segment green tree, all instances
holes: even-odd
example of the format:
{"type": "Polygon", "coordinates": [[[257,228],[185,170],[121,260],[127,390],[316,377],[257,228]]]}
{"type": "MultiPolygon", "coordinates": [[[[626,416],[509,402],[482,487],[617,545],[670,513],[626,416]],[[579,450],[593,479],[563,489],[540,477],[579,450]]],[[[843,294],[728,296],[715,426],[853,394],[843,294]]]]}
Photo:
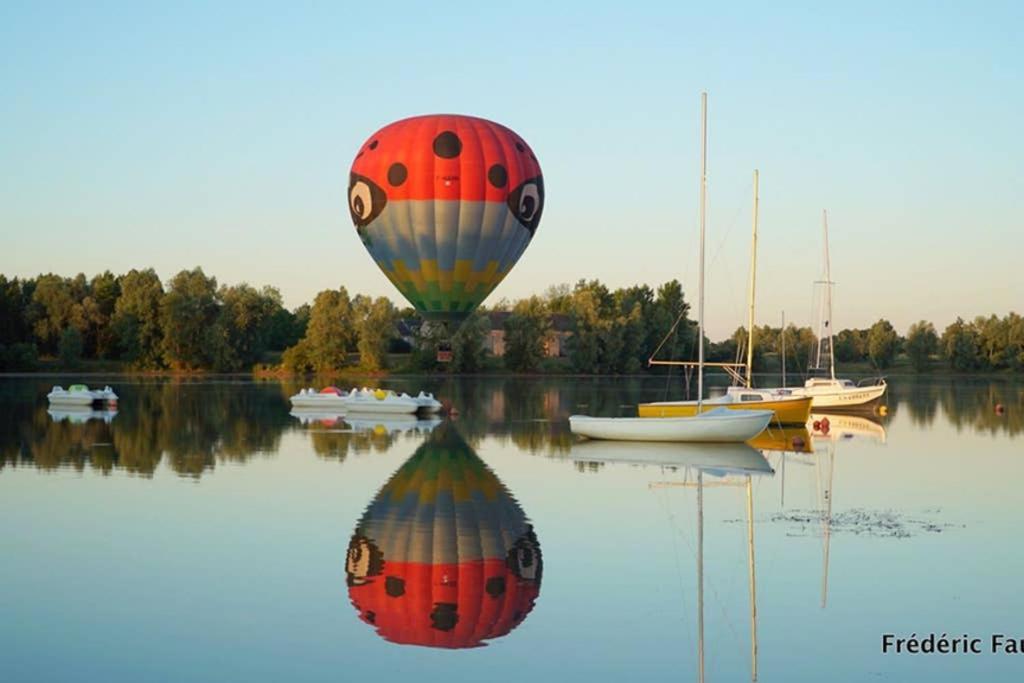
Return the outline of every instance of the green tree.
{"type": "Polygon", "coordinates": [[[84,352],[86,356],[101,358],[115,357],[118,351],[117,336],[111,323],[116,307],[116,303],[121,294],[120,279],[108,270],[93,277],[88,286],[88,293],[80,303],[80,314],[84,326],[83,331],[84,352]]]}
{"type": "Polygon", "coordinates": [[[899,345],[899,338],[893,327],[887,320],[881,319],[872,326],[868,333],[868,355],[877,368],[886,368],[890,366],[895,358],[899,345]]]}
{"type": "Polygon", "coordinates": [[[505,338],[505,363],[508,368],[517,372],[532,372],[538,368],[545,353],[545,342],[550,325],[546,308],[542,299],[536,295],[518,302],[504,324],[505,338]]]}
{"type": "Polygon", "coordinates": [[[913,367],[919,372],[927,370],[931,356],[938,352],[939,342],[938,336],[932,323],[922,320],[910,326],[906,339],[906,351],[913,367]]]}
{"type": "Polygon", "coordinates": [[[940,345],[943,355],[955,371],[968,371],[978,369],[981,364],[981,359],[977,334],[974,328],[958,317],[955,322],[949,325],[944,331],[940,341],[940,345]]]}
{"type": "Polygon", "coordinates": [[[365,370],[375,371],[386,368],[388,359],[387,353],[391,341],[396,335],[395,327],[398,317],[398,311],[390,300],[385,297],[372,298],[357,296],[353,304],[356,331],[358,335],[357,345],[360,356],[360,364],[365,370]]]}
{"type": "Polygon", "coordinates": [[[232,366],[224,369],[234,369],[250,366],[259,361],[269,346],[276,314],[284,310],[281,301],[281,296],[277,288],[269,287],[257,290],[246,283],[234,286],[222,286],[219,291],[220,309],[220,324],[226,336],[226,345],[233,352],[224,359],[232,366]]]}
{"type": "Polygon", "coordinates": [[[153,269],[133,270],[121,278],[120,288],[121,292],[116,301],[110,324],[122,357],[138,368],[156,368],[162,364],[162,332],[160,316],[160,306],[164,293],[162,283],[153,269]]]}
{"type": "Polygon", "coordinates": [[[338,290],[325,290],[318,294],[311,309],[309,321],[304,339],[308,360],[316,372],[325,372],[343,367],[347,364],[348,352],[356,345],[356,335],[351,302],[346,288],[342,287],[338,290]]]}
{"type": "Polygon", "coordinates": [[[70,281],[54,274],[48,274],[37,277],[31,300],[35,306],[33,331],[42,350],[50,352],[56,351],[61,334],[72,322],[72,314],[76,303],[71,288],[70,281]]]}
{"type": "Polygon", "coordinates": [[[478,311],[473,313],[462,325],[451,338],[452,355],[451,370],[458,373],[475,373],[484,369],[487,356],[487,338],[491,331],[490,318],[486,313],[478,311]]]}
{"type": "Polygon", "coordinates": [[[162,349],[164,361],[173,369],[201,369],[230,364],[225,348],[226,336],[223,325],[219,319],[220,305],[217,299],[217,285],[215,277],[207,277],[200,267],[190,271],[184,270],[173,277],[160,304],[160,319],[163,332],[162,349]]]}
{"type": "Polygon", "coordinates": [[[844,329],[833,337],[834,345],[834,356],[838,362],[858,362],[868,359],[867,331],[852,329],[844,329]]]}
{"type": "Polygon", "coordinates": [[[1007,366],[1007,349],[1008,335],[1003,321],[994,314],[987,317],[977,316],[973,324],[976,335],[982,365],[990,369],[1000,369],[1007,366]]]}
{"type": "Polygon", "coordinates": [[[74,327],[69,326],[62,332],[58,346],[58,355],[62,369],[75,369],[79,366],[82,359],[83,349],[83,341],[81,333],[74,327]]]}
{"type": "Polygon", "coordinates": [[[30,300],[27,296],[22,282],[17,278],[10,280],[0,273],[0,344],[11,345],[17,343],[31,341],[31,333],[26,317],[30,300]]]}

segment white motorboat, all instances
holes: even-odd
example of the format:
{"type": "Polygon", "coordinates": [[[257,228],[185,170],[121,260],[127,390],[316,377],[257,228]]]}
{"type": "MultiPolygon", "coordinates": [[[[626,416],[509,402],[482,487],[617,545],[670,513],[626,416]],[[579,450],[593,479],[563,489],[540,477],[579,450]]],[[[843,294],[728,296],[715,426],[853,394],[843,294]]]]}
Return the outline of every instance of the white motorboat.
{"type": "Polygon", "coordinates": [[[303,389],[297,394],[289,398],[294,408],[313,409],[344,412],[346,405],[347,394],[334,386],[329,386],[318,391],[312,388],[303,389]]]}
{"type": "Polygon", "coordinates": [[[627,444],[610,441],[585,441],[572,444],[571,458],[577,461],[664,467],[694,468],[718,475],[729,474],[773,474],[774,470],[762,454],[745,443],[712,443],[702,444],[680,443],[637,443],[627,444]]]}
{"type": "Polygon", "coordinates": [[[94,404],[116,405],[117,396],[108,385],[102,390],[92,391],[84,384],[73,384],[66,390],[59,386],[54,386],[47,395],[49,403],[53,405],[64,406],[90,406],[94,404]]]}
{"type": "Polygon", "coordinates": [[[727,408],[715,408],[690,417],[670,418],[632,418],[612,417],[606,418],[575,415],[569,417],[571,431],[575,434],[593,439],[601,439],[625,441],[643,441],[742,442],[754,437],[767,427],[775,413],[770,410],[733,411],[727,408]]]}
{"type": "Polygon", "coordinates": [[[638,441],[742,442],[752,438],[765,429],[775,414],[774,410],[732,410],[723,406],[704,411],[704,380],[703,375],[705,363],[704,344],[704,279],[706,209],[707,129],[707,93],[702,93],[701,122],[702,152],[699,227],[698,329],[697,400],[692,407],[693,414],[679,417],[654,415],[647,417],[595,417],[575,415],[569,418],[572,433],[595,439],[638,441]]]}
{"type": "Polygon", "coordinates": [[[397,394],[390,390],[365,388],[359,389],[352,389],[348,394],[345,402],[347,413],[394,414],[412,414],[420,410],[420,403],[414,398],[405,393],[397,394]]]}

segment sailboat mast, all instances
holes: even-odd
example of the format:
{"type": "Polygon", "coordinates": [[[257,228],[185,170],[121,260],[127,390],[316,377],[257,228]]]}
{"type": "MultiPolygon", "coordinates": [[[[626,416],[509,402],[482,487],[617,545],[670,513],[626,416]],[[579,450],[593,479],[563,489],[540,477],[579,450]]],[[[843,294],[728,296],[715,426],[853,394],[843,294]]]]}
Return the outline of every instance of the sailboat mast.
{"type": "Polygon", "coordinates": [[[829,341],[829,362],[831,379],[835,381],[835,372],[832,314],[832,283],[830,271],[830,261],[828,237],[827,211],[823,209],[824,248],[825,252],[826,280],[826,298],[827,322],[829,341]]]}
{"type": "Polygon", "coordinates": [[[759,198],[758,188],[759,184],[759,172],[756,168],[753,173],[753,209],[752,228],[751,261],[748,303],[749,307],[748,318],[748,333],[746,375],[746,385],[749,389],[752,385],[752,369],[754,338],[755,282],[756,284],[757,241],[759,198]]]}
{"type": "Polygon", "coordinates": [[[700,236],[699,241],[699,277],[698,300],[698,336],[699,338],[697,415],[702,411],[704,358],[704,292],[705,270],[705,234],[706,200],[707,150],[707,93],[703,92],[701,96],[701,139],[702,143],[701,158],[701,179],[699,209],[700,236]]]}
{"type": "Polygon", "coordinates": [[[782,373],[781,382],[781,387],[786,389],[786,359],[785,336],[786,327],[785,324],[785,316],[784,311],[782,311],[780,332],[781,340],[781,375],[782,373]]]}

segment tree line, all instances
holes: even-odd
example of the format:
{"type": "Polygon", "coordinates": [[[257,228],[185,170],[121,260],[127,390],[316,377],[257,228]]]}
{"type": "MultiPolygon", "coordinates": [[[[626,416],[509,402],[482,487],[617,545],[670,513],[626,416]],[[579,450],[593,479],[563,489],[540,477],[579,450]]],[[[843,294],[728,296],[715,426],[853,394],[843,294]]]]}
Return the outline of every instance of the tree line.
{"type": "MultiPolygon", "coordinates": [[[[612,290],[596,279],[552,286],[543,293],[513,302],[503,300],[478,310],[456,330],[422,320],[412,308],[398,309],[388,298],[349,294],[345,287],[319,292],[312,303],[287,310],[276,287],[220,284],[197,267],[177,273],[165,284],[152,269],[69,278],[51,274],[26,279],[0,277],[0,370],[32,370],[44,359],[53,359],[61,368],[76,369],[83,359],[111,360],[136,370],[213,371],[226,372],[248,370],[261,362],[295,373],[327,373],[351,367],[369,371],[388,369],[472,373],[496,369],[525,373],[553,371],[593,374],[629,374],[644,371],[653,352],[661,359],[693,360],[696,356],[697,329],[681,284],[675,279],[654,288],[641,284],[612,290]],[[505,354],[495,359],[488,349],[495,313],[500,313],[505,354]],[[561,357],[551,358],[546,349],[554,337],[561,337],[561,357]],[[451,349],[451,363],[437,362],[439,348],[451,349]]],[[[1024,318],[1015,313],[952,322],[940,335],[930,321],[915,322],[902,337],[885,318],[864,329],[843,329],[834,335],[834,353],[837,363],[866,363],[881,372],[903,355],[918,372],[942,362],[955,371],[1024,371],[1024,318]]],[[[753,353],[754,371],[778,370],[784,347],[788,371],[800,373],[811,365],[818,341],[811,327],[759,327],[755,329],[753,353]]],[[[708,361],[732,361],[745,359],[747,332],[743,327],[719,343],[705,339],[708,361]]]]}

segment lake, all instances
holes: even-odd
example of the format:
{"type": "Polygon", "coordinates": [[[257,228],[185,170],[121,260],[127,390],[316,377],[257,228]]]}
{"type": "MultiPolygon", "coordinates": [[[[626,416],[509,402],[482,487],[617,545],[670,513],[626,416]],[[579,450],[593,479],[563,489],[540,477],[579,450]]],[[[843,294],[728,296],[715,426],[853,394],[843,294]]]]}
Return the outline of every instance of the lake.
{"type": "Polygon", "coordinates": [[[460,410],[455,421],[348,420],[326,415],[292,417],[288,399],[301,385],[268,381],[123,379],[109,382],[121,397],[116,415],[48,412],[45,393],[62,378],[0,378],[0,668],[4,681],[549,681],[698,680],[702,661],[705,681],[901,681],[1022,680],[1024,657],[988,653],[992,633],[1024,639],[1020,530],[1024,509],[1024,385],[1005,380],[893,379],[885,415],[814,415],[818,430],[776,430],[750,447],[637,446],[573,442],[565,418],[573,412],[625,415],[640,401],[679,396],[665,379],[387,379],[374,384],[409,391],[430,389],[460,410]],[[982,637],[984,654],[882,654],[882,636],[982,637]]]}

